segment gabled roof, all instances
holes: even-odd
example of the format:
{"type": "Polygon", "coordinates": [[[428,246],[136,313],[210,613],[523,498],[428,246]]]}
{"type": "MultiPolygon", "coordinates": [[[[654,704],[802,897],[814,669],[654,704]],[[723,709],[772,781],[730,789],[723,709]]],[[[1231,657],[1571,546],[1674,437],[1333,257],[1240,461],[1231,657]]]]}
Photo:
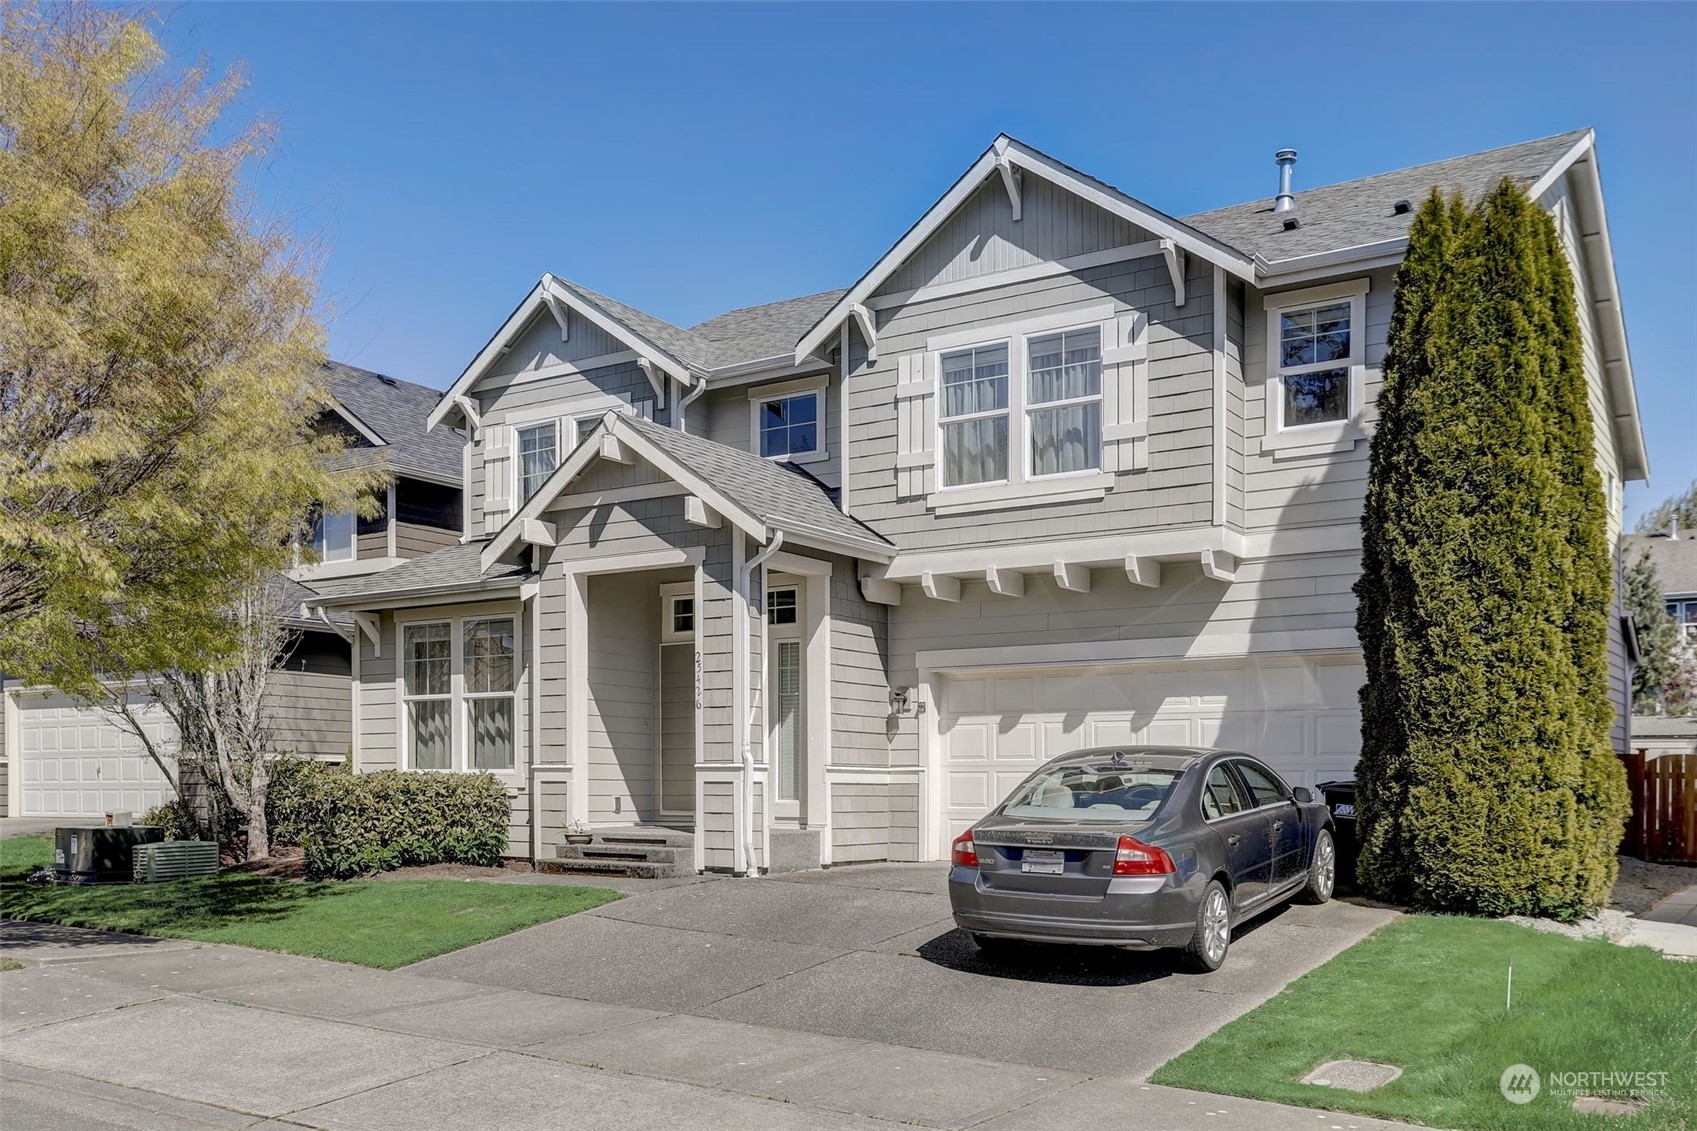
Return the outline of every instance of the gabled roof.
{"type": "Polygon", "coordinates": [[[1476,201],[1505,176],[1529,187],[1537,182],[1572,150],[1591,136],[1586,129],[1344,182],[1295,191],[1295,211],[1274,214],[1272,197],[1186,216],[1184,222],[1262,260],[1276,270],[1281,261],[1406,238],[1416,210],[1435,187],[1476,201]],[[1409,212],[1396,215],[1393,205],[1407,199],[1413,206],[1409,212]],[[1294,215],[1301,225],[1287,232],[1284,222],[1294,215]]]}
{"type": "MultiPolygon", "coordinates": [[[[458,486],[462,484],[464,435],[445,429],[431,430],[427,424],[441,394],[436,390],[338,362],[327,362],[324,367],[337,405],[363,435],[376,437],[375,450],[383,452],[396,473],[458,486]]],[[[358,447],[346,449],[335,461],[338,466],[349,466],[367,457],[374,448],[358,447]]]]}
{"type": "Polygon", "coordinates": [[[1628,535],[1622,538],[1623,557],[1628,568],[1635,563],[1640,551],[1648,551],[1664,595],[1697,595],[1697,538],[1692,535],[1697,532],[1685,531],[1676,539],[1665,534],[1649,535],[1628,535]]]}
{"type": "Polygon", "coordinates": [[[481,588],[506,587],[529,580],[533,573],[520,563],[496,562],[485,570],[480,555],[489,542],[489,538],[478,538],[406,561],[375,573],[342,578],[314,579],[306,586],[316,594],[307,603],[312,606],[356,607],[362,600],[404,595],[459,592],[481,588]]]}
{"type": "Polygon", "coordinates": [[[1253,282],[1256,268],[1251,257],[1205,232],[1160,211],[1102,181],[1081,172],[1003,133],[869,270],[795,343],[794,358],[798,364],[822,345],[828,336],[905,262],[992,176],[1011,176],[1014,170],[1042,176],[1085,200],[1206,261],[1216,263],[1238,278],[1253,282]]]}
{"type": "Polygon", "coordinates": [[[482,550],[482,561],[490,568],[521,542],[527,523],[538,519],[583,471],[600,459],[603,439],[618,443],[660,471],[759,542],[766,542],[775,531],[782,531],[789,541],[888,561],[896,549],[887,539],[840,511],[824,485],[801,469],[632,416],[609,413],[482,550]]]}
{"type": "Polygon", "coordinates": [[[689,332],[710,344],[714,369],[724,369],[784,357],[786,365],[800,337],[847,292],[843,288],[771,303],[735,309],[693,326],[689,332]]]}

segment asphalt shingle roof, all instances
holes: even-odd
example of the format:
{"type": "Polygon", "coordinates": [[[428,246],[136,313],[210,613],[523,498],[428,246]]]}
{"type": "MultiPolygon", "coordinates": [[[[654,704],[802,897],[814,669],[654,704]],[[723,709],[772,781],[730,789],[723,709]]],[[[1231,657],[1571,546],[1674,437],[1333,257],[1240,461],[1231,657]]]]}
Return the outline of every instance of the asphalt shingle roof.
{"type": "Polygon", "coordinates": [[[646,440],[699,475],[723,495],[764,524],[799,532],[810,531],[848,542],[880,547],[892,547],[886,538],[841,512],[823,485],[802,470],[785,463],[764,459],[745,451],[631,416],[620,419],[646,440]]]}
{"type": "MultiPolygon", "coordinates": [[[[458,483],[462,480],[464,435],[445,427],[427,430],[427,419],[443,395],[437,390],[342,363],[329,361],[325,367],[332,393],[343,406],[385,441],[385,446],[374,450],[385,452],[396,473],[414,473],[458,483]]],[[[349,448],[340,458],[344,464],[357,460],[374,448],[349,448]]]]}
{"type": "Polygon", "coordinates": [[[528,578],[531,572],[523,565],[507,562],[496,563],[486,572],[482,570],[480,555],[490,538],[480,538],[407,561],[377,573],[353,577],[313,580],[307,584],[324,601],[338,601],[351,597],[364,597],[420,590],[470,588],[485,584],[517,582],[528,578]]]}
{"type": "Polygon", "coordinates": [[[1586,135],[1582,130],[1331,185],[1301,188],[1299,165],[1294,213],[1273,214],[1273,197],[1187,216],[1184,222],[1229,245],[1270,262],[1364,245],[1405,236],[1422,201],[1436,186],[1447,193],[1460,192],[1469,200],[1477,199],[1506,176],[1525,185],[1534,182],[1586,135]],[[1403,215],[1393,213],[1393,205],[1405,198],[1415,207],[1403,215]],[[1285,232],[1284,220],[1294,214],[1302,226],[1285,232]]]}
{"type": "Polygon", "coordinates": [[[710,343],[715,367],[759,360],[790,353],[800,339],[847,291],[838,289],[766,304],[735,309],[696,325],[689,332],[710,343]]]}
{"type": "Polygon", "coordinates": [[[1677,595],[1697,594],[1697,537],[1693,537],[1694,532],[1682,531],[1678,540],[1664,536],[1630,535],[1623,538],[1623,556],[1628,568],[1636,562],[1641,549],[1648,550],[1664,594],[1677,595]]]}

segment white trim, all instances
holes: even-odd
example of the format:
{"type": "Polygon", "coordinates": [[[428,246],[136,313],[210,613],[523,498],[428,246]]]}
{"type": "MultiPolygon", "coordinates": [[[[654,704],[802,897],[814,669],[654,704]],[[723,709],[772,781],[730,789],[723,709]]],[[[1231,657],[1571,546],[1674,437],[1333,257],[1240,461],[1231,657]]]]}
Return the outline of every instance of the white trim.
{"type": "Polygon", "coordinates": [[[395,709],[395,768],[409,772],[417,771],[410,754],[411,721],[408,704],[413,701],[445,701],[450,704],[449,767],[426,772],[489,773],[512,787],[523,785],[530,763],[529,728],[518,725],[521,700],[529,698],[529,680],[536,677],[525,661],[525,631],[522,601],[515,605],[511,602],[466,604],[452,608],[422,608],[392,617],[396,636],[393,690],[395,709]],[[510,619],[513,629],[511,692],[479,693],[464,690],[464,626],[467,621],[510,619]],[[409,696],[406,690],[406,662],[405,633],[407,626],[449,624],[450,662],[449,692],[445,695],[409,696]],[[508,695],[512,704],[512,768],[488,770],[471,766],[469,705],[472,699],[496,699],[508,695]]]}
{"type": "Polygon", "coordinates": [[[1004,134],[972,164],[954,184],[799,341],[794,356],[798,364],[821,346],[856,302],[862,304],[977,191],[987,177],[996,173],[999,162],[1040,175],[1102,209],[1211,262],[1219,263],[1237,277],[1252,282],[1257,278],[1254,260],[1190,227],[1096,181],[1090,180],[1004,134]]]}
{"type": "Polygon", "coordinates": [[[805,463],[823,461],[830,457],[825,443],[828,377],[821,375],[773,385],[753,386],[748,392],[750,412],[750,449],[752,454],[777,462],[805,463]],[[762,451],[761,406],[772,401],[788,399],[811,394],[815,402],[815,445],[813,449],[801,452],[791,452],[776,456],[765,456],[762,451]]]}
{"type": "Polygon", "coordinates": [[[1346,266],[1353,270],[1369,270],[1397,264],[1405,257],[1409,239],[1404,235],[1364,244],[1314,253],[1266,263],[1261,286],[1275,286],[1300,281],[1299,277],[1333,273],[1337,268],[1346,266]]]}
{"type": "Polygon", "coordinates": [[[706,550],[705,546],[693,546],[575,559],[562,562],[562,573],[569,577],[584,577],[629,571],[633,572],[687,565],[699,566],[705,559],[706,550]]]}
{"type": "Polygon", "coordinates": [[[1296,449],[1347,450],[1366,435],[1366,346],[1368,335],[1367,297],[1371,282],[1366,276],[1298,290],[1285,291],[1263,296],[1265,316],[1263,433],[1259,442],[1262,452],[1286,451],[1295,456],[1296,449]],[[1280,319],[1282,312],[1347,301],[1350,309],[1350,352],[1347,358],[1287,367],[1291,375],[1339,369],[1348,370],[1344,418],[1305,425],[1284,425],[1284,384],[1287,368],[1280,365],[1280,319]]]}
{"type": "Polygon", "coordinates": [[[7,811],[9,817],[22,817],[22,797],[23,787],[21,725],[21,706],[15,701],[23,689],[22,684],[6,688],[0,680],[0,724],[3,728],[4,740],[4,761],[8,768],[7,811]]]}
{"type": "Polygon", "coordinates": [[[686,489],[674,482],[668,481],[615,487],[597,491],[562,494],[556,497],[544,513],[552,513],[564,510],[599,506],[612,503],[620,503],[655,498],[669,497],[687,494],[686,489]]]}
{"type": "Polygon", "coordinates": [[[397,535],[398,521],[396,513],[397,495],[397,481],[392,480],[387,487],[385,504],[386,510],[386,554],[389,559],[397,559],[397,535]]]}
{"type": "Polygon", "coordinates": [[[375,446],[387,448],[388,442],[339,400],[333,398],[327,409],[341,417],[364,438],[375,446]]]}
{"type": "Polygon", "coordinates": [[[675,605],[681,598],[694,602],[696,597],[694,581],[662,584],[657,590],[661,605],[659,642],[663,645],[695,643],[699,636],[701,618],[699,604],[691,604],[691,628],[686,634],[675,630],[675,605]]]}
{"type": "Polygon", "coordinates": [[[825,773],[831,777],[844,778],[856,778],[875,783],[890,784],[908,777],[923,775],[925,771],[923,767],[916,765],[901,765],[879,766],[841,764],[831,764],[824,767],[825,773]]]}
{"type": "Polygon", "coordinates": [[[377,558],[360,558],[327,562],[302,563],[287,571],[289,577],[299,581],[354,577],[377,573],[402,563],[408,559],[391,555],[377,558]]]}
{"type": "MultiPolygon", "coordinates": [[[[1187,297],[1186,286],[1187,259],[1183,251],[1171,239],[1162,239],[1160,243],[1160,249],[1167,266],[1169,276],[1174,292],[1174,308],[1183,308],[1187,297]]],[[[1215,270],[1219,270],[1218,263],[1215,270]]]]}
{"type": "MultiPolygon", "coordinates": [[[[934,353],[969,347],[995,344],[1001,340],[1034,335],[1052,331],[1078,329],[1111,322],[1119,311],[1116,302],[1100,302],[1013,321],[998,321],[975,327],[927,337],[925,349],[934,353]]],[[[1104,334],[1102,345],[1104,351],[1108,350],[1114,335],[1109,332],[1104,334]]]]}
{"type": "Polygon", "coordinates": [[[1100,500],[1114,485],[1114,477],[1111,473],[1088,470],[1084,472],[1053,476],[1019,482],[1007,482],[940,489],[930,495],[929,511],[937,515],[948,515],[1024,507],[1035,505],[1100,500]]]}
{"type": "MultiPolygon", "coordinates": [[[[925,572],[943,575],[982,576],[985,570],[993,568],[1037,573],[1051,571],[1056,561],[1095,567],[1122,569],[1129,554],[1150,561],[1196,561],[1202,549],[1218,549],[1243,557],[1267,555],[1248,553],[1249,540],[1239,532],[1211,525],[1089,538],[993,544],[949,550],[902,553],[885,566],[869,568],[862,583],[884,581],[917,585],[925,572]]],[[[1359,531],[1353,526],[1340,526],[1328,528],[1315,528],[1277,537],[1295,537],[1319,531],[1347,532],[1359,549],[1359,531]]],[[[1280,554],[1315,552],[1334,548],[1328,544],[1312,548],[1280,548],[1280,554]]]]}
{"type": "Polygon", "coordinates": [[[1212,331],[1213,437],[1212,442],[1213,484],[1211,512],[1213,524],[1220,525],[1226,522],[1227,452],[1228,439],[1226,406],[1227,388],[1226,377],[1227,319],[1228,290],[1224,273],[1217,265],[1212,272],[1212,331]]]}
{"type": "Polygon", "coordinates": [[[1231,660],[1266,654],[1361,656],[1360,642],[1353,628],[1257,633],[1225,633],[1122,640],[1093,641],[1050,644],[928,650],[916,653],[915,664],[921,671],[933,673],[1042,666],[1087,666],[1105,663],[1161,662],[1194,659],[1231,660]]]}
{"type": "Polygon", "coordinates": [[[362,647],[360,633],[356,629],[350,641],[351,647],[350,699],[351,713],[350,743],[348,756],[350,768],[353,772],[359,772],[361,759],[362,709],[361,685],[362,679],[361,665],[362,647]]]}
{"type": "Polygon", "coordinates": [[[994,272],[965,279],[919,287],[911,290],[869,297],[864,305],[875,312],[1034,281],[1120,262],[1161,254],[1161,240],[1150,240],[994,272]]]}
{"type": "Polygon", "coordinates": [[[1053,578],[1058,589],[1079,593],[1089,593],[1092,586],[1092,574],[1089,568],[1080,564],[1057,560],[1053,565],[1053,578]]]}

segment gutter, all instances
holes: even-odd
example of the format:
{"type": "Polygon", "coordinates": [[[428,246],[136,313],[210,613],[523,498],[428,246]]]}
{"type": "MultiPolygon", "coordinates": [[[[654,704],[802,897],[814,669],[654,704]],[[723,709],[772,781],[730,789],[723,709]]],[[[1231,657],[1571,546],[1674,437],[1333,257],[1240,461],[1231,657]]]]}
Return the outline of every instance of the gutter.
{"type": "MultiPolygon", "coordinates": [[[[754,854],[754,764],[751,739],[756,714],[749,688],[751,661],[747,619],[750,615],[751,585],[754,574],[784,544],[783,530],[775,530],[770,541],[760,552],[743,564],[737,580],[734,663],[739,678],[735,682],[734,716],[739,726],[739,750],[742,767],[742,804],[739,808],[743,817],[742,842],[746,876],[759,876],[754,854]]],[[[765,619],[762,615],[759,620],[764,658],[766,641],[765,619]]]]}

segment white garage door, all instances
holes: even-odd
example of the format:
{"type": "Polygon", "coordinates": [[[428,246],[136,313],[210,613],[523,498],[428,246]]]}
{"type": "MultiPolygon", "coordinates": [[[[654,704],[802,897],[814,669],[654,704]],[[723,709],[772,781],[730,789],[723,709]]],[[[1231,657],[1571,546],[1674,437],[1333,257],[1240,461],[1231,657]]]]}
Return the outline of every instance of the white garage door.
{"type": "MultiPolygon", "coordinates": [[[[99,712],[81,707],[64,696],[24,690],[14,697],[12,705],[18,716],[19,753],[13,767],[21,776],[20,816],[97,818],[109,811],[126,810],[139,817],[146,809],[162,803],[173,793],[168,783],[134,737],[122,731],[99,712]]],[[[175,738],[169,720],[157,706],[143,704],[139,698],[135,705],[154,743],[170,750],[175,738]]]]}
{"type": "Polygon", "coordinates": [[[1040,763],[1071,750],[1103,745],[1144,744],[1227,747],[1257,754],[1297,786],[1353,776],[1360,741],[1357,693],[1366,676],[1358,657],[1310,659],[1199,661],[1158,665],[1029,668],[945,675],[940,682],[941,779],[938,799],[943,845],[996,804],[1040,763]]]}

